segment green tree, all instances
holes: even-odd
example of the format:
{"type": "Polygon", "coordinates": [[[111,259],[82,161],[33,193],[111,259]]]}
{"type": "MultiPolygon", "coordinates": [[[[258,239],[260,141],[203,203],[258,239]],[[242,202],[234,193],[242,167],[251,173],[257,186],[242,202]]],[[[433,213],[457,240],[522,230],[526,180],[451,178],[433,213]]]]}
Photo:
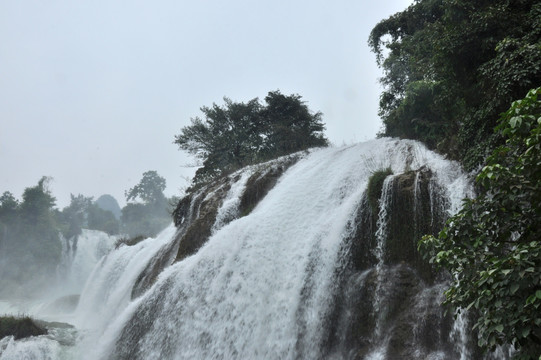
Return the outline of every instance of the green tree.
{"type": "Polygon", "coordinates": [[[263,139],[260,158],[266,159],[291,153],[311,147],[320,147],[328,145],[328,141],[323,134],[325,127],[322,121],[322,112],[312,114],[299,95],[294,95],[286,96],[277,91],[273,92],[269,92],[265,99],[266,106],[261,111],[262,122],[265,127],[261,127],[263,139]]]}
{"type": "Polygon", "coordinates": [[[6,190],[0,197],[0,259],[7,254],[8,250],[6,247],[7,243],[9,240],[12,232],[16,231],[17,226],[17,222],[19,211],[19,203],[12,193],[6,190]]]}
{"type": "Polygon", "coordinates": [[[35,292],[40,290],[54,278],[57,266],[60,262],[62,248],[54,208],[55,200],[50,191],[48,185],[52,178],[42,177],[36,186],[26,188],[23,193],[21,202],[18,206],[14,207],[15,200],[11,195],[3,196],[3,203],[9,204],[11,211],[15,210],[15,215],[7,225],[8,231],[2,234],[2,260],[0,264],[0,272],[2,276],[0,280],[0,291],[17,292],[18,287],[23,294],[35,292]]]}
{"type": "Polygon", "coordinates": [[[58,217],[61,224],[62,232],[65,238],[69,238],[80,235],[83,228],[88,228],[88,211],[92,204],[92,197],[86,197],[81,194],[75,196],[70,193],[70,205],[64,208],[58,217]]]}
{"type": "Polygon", "coordinates": [[[382,80],[384,91],[380,98],[380,112],[384,125],[382,135],[411,138],[423,141],[431,148],[437,149],[463,161],[469,169],[478,165],[501,140],[492,134],[499,114],[504,111],[511,101],[520,97],[529,89],[541,83],[541,3],[536,0],[417,0],[404,11],[396,14],[378,23],[371,33],[369,42],[384,73],[382,80]]]}
{"type": "Polygon", "coordinates": [[[55,205],[56,200],[52,195],[48,187],[48,185],[53,178],[43,176],[38,182],[37,186],[26,188],[23,193],[23,200],[21,204],[21,214],[22,216],[28,224],[37,225],[49,225],[53,223],[52,210],[55,205]]]}
{"type": "Polygon", "coordinates": [[[144,203],[149,204],[161,204],[165,201],[165,197],[163,193],[166,187],[166,181],[163,177],[159,176],[156,171],[148,171],[144,173],[143,172],[143,176],[139,183],[132,188],[125,192],[126,197],[127,201],[141,199],[144,203]]]}
{"type": "Polygon", "coordinates": [[[155,171],[146,171],[139,183],[125,192],[128,203],[122,210],[121,220],[122,224],[122,231],[130,236],[155,236],[169,224],[172,220],[169,211],[169,205],[163,192],[166,187],[166,180],[155,171]],[[141,199],[143,203],[130,202],[130,200],[136,200],[141,199]]]}
{"type": "Polygon", "coordinates": [[[283,96],[279,91],[269,92],[265,99],[265,105],[261,104],[257,98],[253,99],[246,103],[237,103],[225,98],[225,106],[220,106],[215,104],[211,107],[202,107],[203,119],[198,117],[191,119],[191,125],[182,128],[180,134],[176,136],[174,141],[180,149],[188,152],[201,161],[202,167],[198,169],[192,185],[197,186],[249,164],[255,163],[315,146],[325,146],[329,143],[323,134],[324,126],[321,120],[322,113],[312,114],[299,95],[283,96]]]}
{"type": "Polygon", "coordinates": [[[4,219],[15,215],[19,207],[19,203],[17,199],[13,195],[10,191],[5,191],[0,197],[0,219],[4,219]]]}
{"type": "Polygon", "coordinates": [[[475,199],[465,200],[463,209],[450,219],[438,237],[425,236],[419,244],[421,250],[433,263],[450,271],[452,282],[446,293],[446,302],[458,311],[468,309],[476,318],[475,326],[479,335],[479,346],[490,349],[502,344],[511,344],[518,350],[517,359],[539,359],[541,352],[541,87],[530,91],[524,99],[514,102],[509,110],[502,115],[497,129],[502,137],[507,139],[505,145],[497,148],[488,159],[487,163],[476,179],[483,192],[475,199]]]}

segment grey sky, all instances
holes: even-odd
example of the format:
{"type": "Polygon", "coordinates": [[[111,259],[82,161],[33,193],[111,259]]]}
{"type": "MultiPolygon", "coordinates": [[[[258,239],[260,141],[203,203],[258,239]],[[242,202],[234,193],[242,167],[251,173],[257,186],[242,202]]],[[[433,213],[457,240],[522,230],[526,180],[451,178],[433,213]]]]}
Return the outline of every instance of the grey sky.
{"type": "Polygon", "coordinates": [[[167,180],[166,195],[180,194],[194,170],[183,166],[194,162],[191,158],[179,151],[173,143],[174,135],[194,117],[200,115],[199,107],[215,102],[221,105],[224,95],[236,101],[246,101],[256,97],[264,98],[268,91],[280,89],[283,94],[297,93],[302,96],[312,111],[323,111],[329,139],[336,145],[374,138],[380,127],[377,111],[379,92],[377,81],[381,74],[367,45],[369,32],[377,22],[408,6],[412,0],[348,0],[200,1],[166,0],[144,1],[97,0],[91,1],[56,0],[0,1],[0,193],[10,190],[19,199],[25,187],[34,186],[42,175],[53,176],[51,187],[60,208],[68,205],[70,193],[97,197],[105,192],[115,196],[122,206],[125,202],[124,191],[136,184],[146,170],[155,170],[167,180]]]}

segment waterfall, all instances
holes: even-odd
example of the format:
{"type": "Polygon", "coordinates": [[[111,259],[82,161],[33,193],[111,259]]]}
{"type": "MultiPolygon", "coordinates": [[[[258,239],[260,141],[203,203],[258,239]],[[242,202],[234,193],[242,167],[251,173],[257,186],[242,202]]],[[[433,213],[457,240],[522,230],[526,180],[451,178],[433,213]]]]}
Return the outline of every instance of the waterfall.
{"type": "MultiPolygon", "coordinates": [[[[279,162],[246,168],[186,199],[185,209],[179,213],[178,228],[170,227],[156,237],[132,246],[121,246],[104,256],[96,265],[85,286],[73,321],[81,338],[72,349],[72,358],[93,360],[104,359],[414,359],[451,360],[471,352],[457,323],[441,309],[446,279],[435,273],[416,252],[416,242],[421,235],[438,231],[446,217],[460,208],[461,199],[474,195],[470,181],[457,163],[448,161],[413,140],[379,139],[347,147],[316,149],[297,155],[298,160],[274,175],[277,181],[267,182],[257,202],[240,210],[244,195],[279,162]],[[367,196],[367,185],[373,172],[391,168],[393,175],[385,178],[377,210],[370,206],[367,196]]],[[[0,359],[9,359],[3,353],[0,345],[0,359]]]]}
{"type": "Polygon", "coordinates": [[[70,239],[63,239],[63,251],[61,264],[58,279],[61,284],[62,291],[66,294],[80,294],[84,285],[90,274],[100,259],[105,255],[110,252],[119,236],[111,236],[103,232],[95,230],[82,229],[81,234],[70,239]]]}
{"type": "MultiPolygon", "coordinates": [[[[341,273],[338,268],[348,254],[343,247],[354,230],[351,225],[361,204],[371,172],[388,167],[396,174],[417,170],[424,166],[432,171],[434,179],[444,188],[452,185],[462,193],[457,198],[465,197],[470,190],[466,176],[461,174],[457,164],[445,161],[416,142],[385,139],[343,148],[315,150],[289,169],[280,179],[278,183],[249,215],[234,220],[216,229],[198,252],[167,268],[151,289],[125,307],[124,311],[111,323],[100,338],[100,352],[96,357],[106,359],[263,358],[267,359],[322,358],[329,353],[328,332],[332,327],[332,315],[335,311],[335,296],[340,294],[341,273]]],[[[399,271],[389,265],[389,270],[375,277],[388,283],[381,291],[389,293],[393,274],[400,278],[399,271]]],[[[231,207],[233,191],[239,197],[241,191],[230,190],[222,208],[231,207]]],[[[247,175],[231,184],[231,189],[242,189],[247,175]]],[[[385,182],[384,196],[390,196],[393,176],[385,182]]],[[[381,249],[377,266],[383,266],[385,246],[379,245],[381,249]]],[[[417,298],[427,298],[434,302],[441,299],[429,292],[417,298]]],[[[375,338],[372,348],[385,345],[375,338]]],[[[366,356],[377,358],[377,350],[366,356]]],[[[376,236],[383,241],[384,232],[376,236]]],[[[382,326],[382,332],[390,329],[382,326]]],[[[382,212],[389,211],[385,205],[382,212]]],[[[425,289],[422,284],[415,287],[425,289]]]]}

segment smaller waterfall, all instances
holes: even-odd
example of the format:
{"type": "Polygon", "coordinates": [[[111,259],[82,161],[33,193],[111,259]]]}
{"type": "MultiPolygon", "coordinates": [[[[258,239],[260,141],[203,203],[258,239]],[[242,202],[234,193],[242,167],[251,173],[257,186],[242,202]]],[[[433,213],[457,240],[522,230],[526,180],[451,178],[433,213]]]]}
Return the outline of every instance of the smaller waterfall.
{"type": "Polygon", "coordinates": [[[64,295],[73,294],[80,294],[89,276],[100,259],[112,250],[116,241],[119,239],[119,236],[111,236],[103,232],[94,230],[83,229],[81,234],[70,239],[64,240],[62,260],[58,277],[60,288],[64,295]]]}
{"type": "Polygon", "coordinates": [[[95,267],[81,295],[74,319],[75,325],[80,329],[90,329],[98,331],[103,330],[107,325],[131,300],[131,291],[138,277],[159,251],[171,241],[176,230],[171,224],[167,229],[161,232],[157,238],[149,238],[133,246],[122,245],[117,249],[103,257],[95,267]]]}
{"type": "MultiPolygon", "coordinates": [[[[374,309],[376,316],[376,320],[373,338],[381,339],[382,333],[381,324],[386,315],[386,309],[383,303],[384,289],[382,286],[384,283],[383,279],[384,261],[385,242],[388,236],[388,231],[387,227],[389,218],[388,215],[392,191],[393,175],[389,175],[384,180],[382,188],[382,195],[378,201],[379,211],[376,224],[377,228],[375,233],[376,241],[374,252],[376,259],[376,268],[375,268],[377,279],[374,302],[374,309]]],[[[383,349],[379,349],[374,353],[383,354],[383,349]]]]}

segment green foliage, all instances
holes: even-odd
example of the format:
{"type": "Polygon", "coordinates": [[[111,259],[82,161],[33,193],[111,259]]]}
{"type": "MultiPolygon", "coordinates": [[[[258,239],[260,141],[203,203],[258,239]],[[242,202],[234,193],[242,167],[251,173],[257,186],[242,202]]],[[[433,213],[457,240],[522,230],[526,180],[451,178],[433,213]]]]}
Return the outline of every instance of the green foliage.
{"type": "Polygon", "coordinates": [[[19,203],[12,193],[8,191],[5,191],[0,197],[0,218],[3,219],[7,217],[11,217],[15,215],[19,207],[19,203]]]}
{"type": "Polygon", "coordinates": [[[94,204],[92,197],[86,197],[80,194],[76,196],[70,194],[71,200],[69,206],[64,208],[62,211],[57,213],[57,217],[60,229],[64,237],[68,239],[81,234],[83,228],[94,230],[104,231],[110,235],[118,234],[120,227],[119,221],[115,217],[112,212],[101,209],[95,202],[94,204]]]}
{"type": "Polygon", "coordinates": [[[52,179],[47,177],[42,177],[39,181],[37,186],[26,188],[23,193],[23,201],[20,208],[21,214],[28,225],[46,226],[52,223],[52,216],[51,211],[55,204],[56,199],[51,194],[48,188],[48,184],[52,179]]]}
{"type": "Polygon", "coordinates": [[[381,81],[385,89],[380,98],[380,112],[384,125],[382,135],[416,139],[425,142],[428,146],[463,160],[467,168],[473,168],[483,160],[500,140],[492,131],[499,115],[511,101],[521,96],[529,89],[541,83],[541,4],[534,0],[494,0],[490,1],[448,0],[417,0],[408,9],[378,23],[370,35],[369,43],[385,73],[381,81]]]}
{"type": "Polygon", "coordinates": [[[161,204],[165,201],[165,197],[163,193],[166,187],[166,181],[163,177],[159,176],[156,171],[148,171],[143,173],[143,177],[137,185],[125,192],[126,197],[126,201],[135,200],[139,197],[144,203],[149,204],[161,204]]]}
{"type": "Polygon", "coordinates": [[[279,91],[269,92],[265,99],[265,105],[260,104],[257,98],[245,103],[237,103],[225,98],[225,106],[220,106],[215,104],[211,107],[201,107],[205,119],[197,117],[191,120],[191,125],[182,128],[180,134],[176,136],[174,141],[181,149],[189,152],[202,162],[202,167],[198,169],[192,183],[192,190],[207,182],[244,166],[312,147],[319,146],[325,146],[329,143],[322,133],[325,128],[321,120],[322,113],[312,114],[299,95],[283,96],[279,91]]]}
{"type": "Polygon", "coordinates": [[[514,102],[509,110],[502,114],[497,130],[507,140],[504,146],[498,147],[488,159],[486,165],[477,177],[477,182],[484,192],[474,200],[465,200],[463,209],[449,220],[446,226],[437,237],[425,236],[419,244],[420,250],[428,256],[431,262],[450,271],[453,281],[446,293],[446,303],[458,310],[467,308],[478,317],[475,326],[479,335],[479,346],[490,349],[501,344],[512,344],[518,351],[517,357],[521,359],[538,359],[541,352],[541,105],[541,88],[529,91],[525,99],[514,102]]]}
{"type": "Polygon", "coordinates": [[[92,197],[86,197],[80,194],[76,196],[70,193],[70,205],[64,208],[62,212],[58,214],[58,219],[61,224],[62,234],[68,239],[81,234],[82,228],[88,228],[88,220],[87,222],[89,208],[92,206],[92,197]]]}
{"type": "Polygon", "coordinates": [[[39,326],[30,318],[26,316],[20,317],[6,316],[8,317],[0,317],[0,339],[7,336],[13,336],[15,340],[32,336],[35,336],[47,334],[47,330],[39,326]]]}
{"type": "Polygon", "coordinates": [[[378,200],[381,198],[383,186],[384,181],[388,176],[393,174],[391,168],[375,171],[370,177],[367,186],[367,192],[369,203],[372,209],[373,213],[377,214],[379,210],[378,200]]]}
{"type": "Polygon", "coordinates": [[[120,229],[120,223],[111,211],[102,209],[98,205],[94,203],[88,208],[87,215],[87,228],[89,229],[102,231],[110,235],[114,235],[119,233],[120,229]]]}
{"type": "Polygon", "coordinates": [[[55,276],[56,268],[60,261],[61,255],[61,245],[57,220],[54,209],[55,199],[47,188],[50,178],[42,177],[36,186],[25,188],[23,195],[23,199],[20,204],[11,193],[5,192],[0,199],[0,274],[0,292],[13,291],[11,286],[24,287],[34,290],[39,290],[49,278],[55,276]]]}

